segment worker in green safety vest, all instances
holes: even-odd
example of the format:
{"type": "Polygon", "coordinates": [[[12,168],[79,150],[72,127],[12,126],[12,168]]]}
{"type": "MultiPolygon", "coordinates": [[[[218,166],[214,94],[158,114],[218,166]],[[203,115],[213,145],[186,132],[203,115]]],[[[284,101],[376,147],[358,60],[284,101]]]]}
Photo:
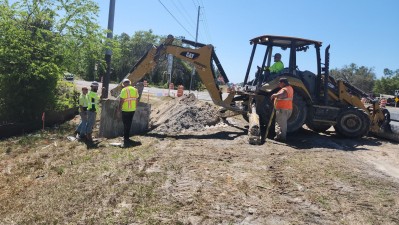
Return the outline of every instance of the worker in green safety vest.
{"type": "Polygon", "coordinates": [[[88,102],[88,97],[87,92],[88,94],[88,88],[86,87],[82,87],[82,92],[79,97],[79,114],[81,119],[79,124],[75,132],[75,137],[77,134],[79,139],[83,139],[86,138],[87,126],[88,112],[87,114],[88,102]]]}
{"type": "Polygon", "coordinates": [[[91,86],[91,90],[89,91],[87,95],[88,100],[87,117],[88,115],[87,124],[86,137],[89,142],[93,142],[92,135],[93,129],[95,124],[97,112],[99,111],[99,97],[97,93],[99,85],[99,83],[97,82],[92,82],[91,86]]]}
{"type": "Polygon", "coordinates": [[[282,61],[281,62],[281,57],[282,57],[280,53],[276,53],[274,56],[274,64],[272,66],[268,67],[267,67],[264,69],[270,71],[270,73],[277,73],[281,72],[284,68],[284,65],[282,61]]]}
{"type": "Polygon", "coordinates": [[[258,82],[263,83],[266,78],[267,75],[271,74],[275,74],[279,73],[284,69],[284,65],[282,61],[281,60],[282,57],[280,53],[276,53],[274,56],[274,63],[272,66],[268,67],[267,66],[262,69],[258,65],[258,70],[256,73],[256,79],[259,79],[258,82]],[[266,73],[261,72],[263,71],[266,71],[266,73]]]}

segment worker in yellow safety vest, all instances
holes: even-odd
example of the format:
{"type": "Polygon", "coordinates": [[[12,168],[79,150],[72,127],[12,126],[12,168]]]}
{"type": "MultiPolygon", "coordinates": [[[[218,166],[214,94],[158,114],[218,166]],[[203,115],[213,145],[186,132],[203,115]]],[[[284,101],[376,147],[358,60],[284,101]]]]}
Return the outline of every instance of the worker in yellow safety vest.
{"type": "Polygon", "coordinates": [[[87,117],[88,115],[87,124],[86,138],[88,142],[93,142],[92,135],[93,129],[95,124],[97,112],[99,112],[99,99],[100,99],[97,93],[99,85],[99,83],[95,81],[90,85],[91,88],[87,95],[88,100],[87,117]]]}
{"type": "Polygon", "coordinates": [[[122,82],[123,88],[119,96],[120,97],[119,108],[122,114],[122,119],[124,127],[124,136],[123,134],[124,142],[123,147],[126,147],[133,144],[135,142],[129,139],[131,126],[136,109],[137,105],[138,95],[137,89],[132,86],[131,87],[131,83],[129,79],[124,79],[122,82]]]}
{"type": "Polygon", "coordinates": [[[78,138],[80,139],[82,139],[86,138],[87,126],[88,115],[87,111],[88,105],[88,97],[87,92],[88,94],[88,88],[86,87],[82,87],[82,92],[79,97],[79,114],[81,119],[79,124],[77,128],[76,127],[75,136],[79,134],[78,138]]]}
{"type": "Polygon", "coordinates": [[[259,79],[258,82],[263,83],[268,75],[271,74],[277,74],[281,72],[284,68],[284,65],[282,61],[281,60],[282,57],[280,53],[276,53],[274,56],[274,63],[272,66],[268,67],[267,66],[262,69],[258,66],[258,71],[256,75],[258,78],[255,79],[259,79]],[[263,71],[267,71],[265,73],[261,72],[263,71]],[[262,73],[259,73],[260,72],[262,73]]]}
{"type": "Polygon", "coordinates": [[[279,83],[280,90],[276,93],[271,96],[271,100],[274,101],[274,104],[276,112],[276,136],[273,140],[285,142],[286,141],[287,127],[287,122],[290,117],[292,113],[293,104],[292,104],[294,92],[293,88],[290,85],[287,78],[280,78],[279,83]]]}
{"type": "Polygon", "coordinates": [[[281,57],[282,57],[280,53],[276,53],[274,56],[274,64],[272,66],[268,67],[265,68],[266,71],[270,71],[270,73],[277,73],[281,72],[284,68],[284,65],[282,61],[281,62],[281,57]]]}

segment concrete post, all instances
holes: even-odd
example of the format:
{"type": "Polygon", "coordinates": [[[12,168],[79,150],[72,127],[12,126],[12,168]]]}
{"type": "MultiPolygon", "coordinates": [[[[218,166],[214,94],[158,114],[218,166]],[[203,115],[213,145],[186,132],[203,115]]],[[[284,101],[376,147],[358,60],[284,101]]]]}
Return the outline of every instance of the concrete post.
{"type": "MultiPolygon", "coordinates": [[[[99,136],[100,137],[110,138],[121,137],[123,136],[123,123],[120,115],[118,118],[116,110],[119,104],[119,100],[108,99],[108,100],[102,102],[102,107],[100,123],[99,136]]],[[[143,102],[139,102],[133,120],[130,133],[131,135],[140,134],[147,132],[149,128],[149,121],[151,109],[151,105],[143,102]]]]}

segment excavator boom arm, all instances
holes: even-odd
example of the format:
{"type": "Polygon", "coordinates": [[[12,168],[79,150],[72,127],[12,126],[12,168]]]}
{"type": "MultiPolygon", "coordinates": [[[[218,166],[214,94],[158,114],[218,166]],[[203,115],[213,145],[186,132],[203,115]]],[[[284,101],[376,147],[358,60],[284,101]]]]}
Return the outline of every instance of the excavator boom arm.
{"type": "MultiPolygon", "coordinates": [[[[226,101],[223,101],[220,88],[216,82],[216,77],[212,62],[213,64],[214,61],[226,83],[228,79],[214,51],[214,47],[211,45],[206,45],[185,40],[183,42],[194,46],[198,46],[200,48],[194,49],[172,45],[173,41],[173,36],[169,35],[167,39],[159,46],[154,46],[137,62],[126,76],[125,78],[129,79],[133,84],[141,80],[144,76],[154,69],[157,64],[158,60],[162,55],[169,54],[193,64],[207,90],[208,91],[213,102],[217,105],[231,109],[230,104],[231,98],[227,98],[226,101]]],[[[122,89],[122,85],[120,84],[111,91],[112,96],[117,97],[122,89]]]]}
{"type": "MultiPolygon", "coordinates": [[[[143,77],[147,74],[154,69],[157,64],[156,60],[153,60],[156,58],[157,52],[157,48],[158,47],[154,46],[149,50],[147,51],[133,67],[125,77],[125,78],[129,79],[132,83],[135,83],[139,81],[143,77]]],[[[118,97],[123,87],[121,82],[118,86],[110,91],[112,96],[117,97],[118,97]]]]}

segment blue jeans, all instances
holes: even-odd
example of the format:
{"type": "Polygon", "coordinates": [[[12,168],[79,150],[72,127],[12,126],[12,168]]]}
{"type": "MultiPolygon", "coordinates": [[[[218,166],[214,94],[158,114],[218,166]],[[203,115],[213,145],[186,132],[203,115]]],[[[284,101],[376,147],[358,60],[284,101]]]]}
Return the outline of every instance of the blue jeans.
{"type": "Polygon", "coordinates": [[[96,117],[96,112],[88,111],[87,110],[88,116],[87,125],[87,129],[86,134],[88,134],[92,133],[94,125],[95,125],[96,117]]]}
{"type": "Polygon", "coordinates": [[[83,111],[79,113],[81,118],[80,122],[76,130],[81,136],[87,135],[86,134],[87,126],[88,116],[88,115],[87,111],[83,111]]]}

